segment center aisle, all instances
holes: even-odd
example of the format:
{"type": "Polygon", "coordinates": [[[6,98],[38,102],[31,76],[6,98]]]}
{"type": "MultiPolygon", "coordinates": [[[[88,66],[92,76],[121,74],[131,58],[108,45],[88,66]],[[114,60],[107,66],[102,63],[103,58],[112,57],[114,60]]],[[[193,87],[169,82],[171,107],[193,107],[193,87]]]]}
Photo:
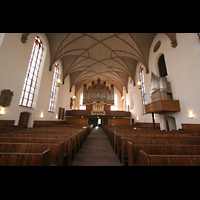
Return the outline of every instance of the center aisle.
{"type": "Polygon", "coordinates": [[[78,153],[74,160],[71,164],[70,166],[122,166],[110,144],[105,133],[104,132],[101,128],[95,127],[92,131],[85,142],[83,146],[78,153]]]}

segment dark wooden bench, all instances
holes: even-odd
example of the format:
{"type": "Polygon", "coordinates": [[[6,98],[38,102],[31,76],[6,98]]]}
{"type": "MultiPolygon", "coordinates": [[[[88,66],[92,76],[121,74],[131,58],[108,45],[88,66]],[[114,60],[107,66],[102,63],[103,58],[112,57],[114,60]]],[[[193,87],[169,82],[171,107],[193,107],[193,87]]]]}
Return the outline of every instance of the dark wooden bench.
{"type": "Polygon", "coordinates": [[[128,164],[129,160],[128,151],[130,151],[130,149],[129,145],[136,145],[134,144],[143,145],[200,145],[200,141],[198,140],[181,140],[181,137],[178,141],[178,139],[170,140],[162,138],[158,139],[152,139],[146,140],[148,139],[142,139],[126,140],[122,138],[122,150],[119,152],[122,154],[120,154],[122,162],[123,165],[130,165],[130,163],[128,164]]]}
{"type": "Polygon", "coordinates": [[[93,127],[93,125],[71,125],[61,124],[63,125],[43,126],[37,128],[20,130],[15,132],[14,131],[0,134],[0,142],[21,143],[35,143],[33,144],[39,143],[43,144],[44,143],[48,143],[57,144],[61,142],[65,142],[65,153],[64,151],[65,164],[69,165],[71,162],[75,157],[78,152],[87,138],[93,127]]]}
{"type": "Polygon", "coordinates": [[[5,153],[40,153],[45,151],[46,150],[50,149],[50,165],[55,166],[63,166],[64,154],[64,142],[58,144],[36,143],[0,143],[0,152],[5,153]]]}
{"type": "MultiPolygon", "coordinates": [[[[68,149],[66,150],[65,151],[65,158],[67,155],[67,164],[68,166],[75,157],[77,153],[77,139],[76,135],[72,134],[35,134],[17,133],[2,133],[4,134],[0,134],[0,137],[7,137],[13,138],[13,137],[17,138],[22,137],[27,138],[31,138],[40,139],[38,138],[47,139],[60,139],[65,141],[65,149],[68,149]],[[66,141],[67,140],[69,141],[66,141]]],[[[79,140],[78,142],[80,142],[79,140]]]]}
{"type": "Polygon", "coordinates": [[[148,154],[145,152],[141,150],[140,151],[140,156],[141,160],[140,162],[140,166],[200,166],[200,155],[154,155],[148,154]]]}
{"type": "Polygon", "coordinates": [[[50,150],[47,150],[41,153],[4,153],[0,152],[0,166],[49,166],[50,162],[50,150]]]}
{"type": "Polygon", "coordinates": [[[163,155],[199,155],[200,153],[200,145],[147,145],[141,144],[143,145],[135,144],[134,145],[129,143],[130,144],[128,150],[128,158],[129,166],[138,165],[140,164],[140,150],[142,150],[148,154],[163,155]]]}
{"type": "Polygon", "coordinates": [[[117,135],[117,141],[116,146],[117,154],[119,159],[122,160],[124,155],[128,155],[124,152],[127,151],[127,142],[135,141],[131,143],[133,144],[137,144],[135,142],[137,141],[138,144],[175,144],[179,145],[182,144],[200,144],[200,137],[193,136],[187,137],[168,137],[162,136],[164,137],[158,137],[150,136],[148,140],[146,137],[147,136],[136,137],[132,136],[126,136],[124,137],[117,135]],[[125,151],[121,150],[124,149],[125,149],[125,151]],[[190,141],[192,142],[189,142],[190,141]]]}

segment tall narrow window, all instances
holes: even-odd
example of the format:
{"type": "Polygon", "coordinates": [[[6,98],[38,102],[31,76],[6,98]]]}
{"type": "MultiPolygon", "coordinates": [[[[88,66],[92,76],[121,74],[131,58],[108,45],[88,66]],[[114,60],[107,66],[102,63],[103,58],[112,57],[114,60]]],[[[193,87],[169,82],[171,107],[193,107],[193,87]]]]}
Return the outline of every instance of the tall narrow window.
{"type": "Polygon", "coordinates": [[[23,88],[19,105],[28,107],[32,107],[34,95],[35,92],[38,75],[41,62],[42,55],[43,51],[43,46],[42,42],[38,36],[36,36],[34,42],[32,50],[31,56],[28,67],[27,73],[25,79],[23,88]]]}
{"type": "Polygon", "coordinates": [[[117,111],[118,109],[118,101],[117,96],[118,95],[114,94],[114,106],[111,106],[111,111],[117,111]]]}
{"type": "Polygon", "coordinates": [[[143,114],[145,114],[145,105],[147,104],[146,93],[145,87],[144,74],[144,68],[142,65],[140,68],[140,79],[141,85],[142,99],[143,110],[143,114]]]}
{"type": "Polygon", "coordinates": [[[49,106],[49,112],[53,112],[53,111],[55,100],[57,85],[58,78],[59,72],[59,68],[57,63],[55,63],[55,67],[54,72],[53,80],[51,92],[49,106]]]}
{"type": "Polygon", "coordinates": [[[160,75],[160,77],[164,77],[167,76],[167,70],[165,60],[164,54],[162,54],[159,59],[158,62],[159,69],[160,75]]]}
{"type": "Polygon", "coordinates": [[[130,108],[133,109],[134,107],[134,103],[133,90],[133,81],[134,80],[130,79],[130,91],[131,99],[130,106],[131,104],[130,108]]]}
{"type": "Polygon", "coordinates": [[[86,110],[86,105],[83,105],[83,93],[81,93],[80,98],[80,105],[79,109],[82,110],[86,110]]]}
{"type": "Polygon", "coordinates": [[[125,107],[125,111],[129,110],[127,109],[126,100],[126,88],[124,87],[123,91],[124,101],[125,107]]]}

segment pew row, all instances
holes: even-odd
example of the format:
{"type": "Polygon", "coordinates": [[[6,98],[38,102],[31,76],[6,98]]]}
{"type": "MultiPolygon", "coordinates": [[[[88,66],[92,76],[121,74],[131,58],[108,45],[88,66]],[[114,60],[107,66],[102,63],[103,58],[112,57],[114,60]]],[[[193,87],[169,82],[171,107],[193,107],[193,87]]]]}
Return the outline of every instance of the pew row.
{"type": "Polygon", "coordinates": [[[200,166],[200,155],[154,155],[148,154],[145,152],[141,150],[140,151],[140,158],[141,156],[140,166],[200,166]]]}
{"type": "Polygon", "coordinates": [[[145,144],[140,145],[136,144],[134,145],[130,143],[129,142],[128,151],[128,165],[131,166],[139,165],[141,160],[140,153],[140,149],[148,154],[163,155],[200,155],[200,145],[143,145],[145,144]]]}
{"type": "Polygon", "coordinates": [[[49,166],[50,164],[50,149],[47,150],[41,153],[4,153],[0,152],[0,166],[49,166]]]}
{"type": "Polygon", "coordinates": [[[0,146],[0,152],[3,153],[40,153],[45,151],[49,149],[51,150],[50,153],[50,166],[61,166],[63,165],[64,153],[64,142],[57,144],[38,143],[2,143],[1,141],[0,146]]]}

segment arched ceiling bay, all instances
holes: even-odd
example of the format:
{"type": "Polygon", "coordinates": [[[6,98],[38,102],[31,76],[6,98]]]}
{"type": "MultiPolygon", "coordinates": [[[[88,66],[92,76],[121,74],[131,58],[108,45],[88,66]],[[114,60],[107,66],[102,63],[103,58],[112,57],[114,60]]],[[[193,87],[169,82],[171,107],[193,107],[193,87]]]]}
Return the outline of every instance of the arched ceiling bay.
{"type": "MultiPolygon", "coordinates": [[[[128,78],[131,77],[135,83],[135,74],[137,63],[140,61],[145,66],[147,74],[149,71],[148,61],[151,44],[154,38],[157,33],[46,33],[49,42],[50,50],[50,65],[49,69],[52,70],[52,65],[59,59],[61,59],[63,67],[63,84],[66,77],[70,74],[70,89],[74,84],[76,92],[84,83],[88,83],[94,80],[95,81],[99,78],[103,81],[114,84],[120,91],[122,93],[124,85],[127,89],[128,78]]],[[[171,40],[172,47],[176,47],[176,34],[172,33],[165,33],[171,40]]],[[[27,39],[28,33],[23,33],[21,40],[24,43],[27,39]]]]}

